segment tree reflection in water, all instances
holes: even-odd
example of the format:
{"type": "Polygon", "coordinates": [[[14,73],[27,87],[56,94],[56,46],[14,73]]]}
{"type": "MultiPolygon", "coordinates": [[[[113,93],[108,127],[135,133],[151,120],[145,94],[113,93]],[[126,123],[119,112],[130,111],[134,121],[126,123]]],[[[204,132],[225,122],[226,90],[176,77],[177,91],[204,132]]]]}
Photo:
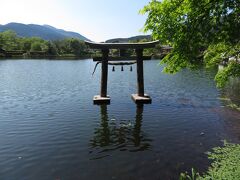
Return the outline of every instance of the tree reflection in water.
{"type": "Polygon", "coordinates": [[[142,125],[144,105],[136,105],[136,113],[134,126],[130,121],[119,121],[115,119],[109,119],[108,114],[107,105],[100,105],[101,120],[100,127],[97,127],[95,130],[93,139],[90,141],[91,153],[99,155],[93,159],[96,159],[102,158],[109,155],[107,154],[103,154],[112,151],[117,151],[115,150],[122,151],[135,152],[148,150],[151,146],[150,144],[151,140],[147,138],[145,133],[142,130],[142,125]]]}
{"type": "Polygon", "coordinates": [[[229,98],[231,101],[239,106],[240,106],[240,78],[234,78],[234,79],[232,78],[227,85],[223,90],[222,93],[222,97],[229,98]]]}
{"type": "Polygon", "coordinates": [[[220,98],[222,101],[224,107],[227,107],[225,108],[219,108],[221,109],[217,112],[222,114],[220,115],[223,116],[221,117],[226,116],[226,118],[223,118],[225,123],[224,127],[227,132],[228,130],[228,134],[231,135],[231,141],[234,142],[238,143],[240,139],[240,92],[240,78],[231,78],[227,85],[221,91],[220,98]]]}

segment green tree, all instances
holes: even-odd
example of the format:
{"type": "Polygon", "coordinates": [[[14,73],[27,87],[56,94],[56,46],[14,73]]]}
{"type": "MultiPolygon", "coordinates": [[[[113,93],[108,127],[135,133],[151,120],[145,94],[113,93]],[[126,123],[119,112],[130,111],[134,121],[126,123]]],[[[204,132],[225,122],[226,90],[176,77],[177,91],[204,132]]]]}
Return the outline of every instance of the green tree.
{"type": "Polygon", "coordinates": [[[46,43],[47,49],[46,51],[48,55],[57,55],[58,54],[57,51],[56,45],[50,41],[49,41],[46,43]]]}
{"type": "Polygon", "coordinates": [[[149,4],[144,7],[140,12],[148,15],[144,28],[144,31],[151,31],[153,39],[159,39],[162,44],[170,44],[174,49],[161,62],[167,65],[163,71],[173,73],[177,72],[183,68],[193,68],[204,62],[208,67],[217,65],[224,61],[228,61],[230,57],[234,60],[227,62],[228,66],[223,71],[219,71],[215,78],[219,86],[224,86],[230,77],[240,77],[240,66],[238,61],[240,52],[240,37],[239,33],[240,25],[240,20],[239,16],[240,12],[240,0],[161,0],[163,1],[152,0],[149,4]]]}
{"type": "Polygon", "coordinates": [[[3,36],[1,32],[0,35],[0,48],[3,48],[3,36]]]}
{"type": "Polygon", "coordinates": [[[31,47],[30,51],[44,51],[46,52],[48,48],[47,45],[47,41],[44,40],[38,37],[31,37],[32,38],[29,38],[30,43],[31,41],[31,47]]]}
{"type": "Polygon", "coordinates": [[[31,51],[42,51],[41,45],[43,45],[41,43],[36,41],[37,42],[33,42],[31,45],[31,51]]]}
{"type": "Polygon", "coordinates": [[[86,46],[84,42],[80,40],[76,39],[71,39],[70,44],[71,50],[72,48],[72,53],[77,56],[83,55],[85,52],[84,52],[86,48],[86,46]]]}
{"type": "Polygon", "coordinates": [[[64,40],[59,40],[52,42],[54,43],[59,54],[70,54],[72,53],[70,45],[70,40],[72,39],[62,39],[64,40]]]}
{"type": "Polygon", "coordinates": [[[29,38],[22,38],[20,42],[21,46],[20,44],[21,50],[27,51],[30,51],[31,47],[31,39],[29,38]]]}
{"type": "Polygon", "coordinates": [[[10,50],[17,50],[19,46],[19,38],[18,38],[16,33],[14,31],[8,30],[9,31],[2,32],[1,35],[1,44],[2,48],[9,51],[10,50]]]}

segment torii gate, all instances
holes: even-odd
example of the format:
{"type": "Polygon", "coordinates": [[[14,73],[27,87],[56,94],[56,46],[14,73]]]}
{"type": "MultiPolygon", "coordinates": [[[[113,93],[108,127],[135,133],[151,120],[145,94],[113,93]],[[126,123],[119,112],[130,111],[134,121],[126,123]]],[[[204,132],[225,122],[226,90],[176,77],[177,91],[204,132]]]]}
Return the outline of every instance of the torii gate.
{"type": "Polygon", "coordinates": [[[137,94],[132,94],[132,98],[135,102],[137,104],[148,104],[152,102],[151,97],[148,95],[144,93],[144,81],[143,64],[143,60],[150,60],[152,56],[143,56],[143,50],[147,48],[154,48],[159,42],[160,41],[156,41],[141,43],[97,43],[86,41],[85,40],[86,45],[93,49],[98,49],[102,51],[102,57],[97,57],[93,58],[93,61],[97,61],[102,63],[101,82],[101,88],[100,95],[98,95],[94,96],[93,100],[94,104],[109,104],[110,102],[110,96],[107,95],[107,90],[108,68],[108,61],[115,61],[132,60],[136,60],[137,66],[137,78],[138,90],[137,94]],[[135,57],[131,56],[127,58],[123,52],[127,49],[134,49],[136,53],[135,57]],[[111,49],[119,49],[120,51],[120,57],[109,56],[109,50],[111,49]]]}

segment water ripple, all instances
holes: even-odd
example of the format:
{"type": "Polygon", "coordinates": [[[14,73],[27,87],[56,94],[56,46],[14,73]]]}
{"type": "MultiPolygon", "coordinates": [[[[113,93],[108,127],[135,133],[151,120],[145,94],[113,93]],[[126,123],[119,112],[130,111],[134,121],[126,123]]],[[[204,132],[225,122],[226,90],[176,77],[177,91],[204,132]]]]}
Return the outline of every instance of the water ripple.
{"type": "Polygon", "coordinates": [[[100,92],[100,70],[98,69],[94,77],[90,75],[95,64],[88,60],[76,61],[55,61],[39,60],[29,61],[21,60],[17,61],[7,60],[0,63],[0,179],[97,179],[104,179],[108,177],[114,179],[176,179],[180,172],[188,170],[192,167],[199,167],[199,171],[205,170],[209,162],[204,152],[208,151],[213,147],[222,144],[221,140],[226,139],[233,142],[240,142],[239,112],[223,107],[223,103],[219,98],[222,92],[217,90],[213,80],[215,72],[202,69],[197,71],[191,71],[185,70],[174,76],[161,73],[162,67],[157,66],[158,61],[149,61],[144,63],[145,81],[145,88],[147,93],[151,95],[153,103],[142,107],[136,106],[131,99],[131,94],[136,92],[136,65],[133,66],[134,72],[122,71],[109,72],[109,81],[108,92],[111,97],[111,106],[93,106],[92,97],[100,92]]]}

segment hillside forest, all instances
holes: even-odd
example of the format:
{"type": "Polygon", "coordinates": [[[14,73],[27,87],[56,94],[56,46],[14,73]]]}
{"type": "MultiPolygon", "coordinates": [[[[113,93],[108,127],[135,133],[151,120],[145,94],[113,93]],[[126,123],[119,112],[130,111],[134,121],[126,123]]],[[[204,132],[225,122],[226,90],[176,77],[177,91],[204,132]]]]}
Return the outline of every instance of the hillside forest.
{"type": "Polygon", "coordinates": [[[72,38],[59,40],[51,41],[44,40],[38,37],[20,37],[13,31],[10,30],[0,33],[0,48],[3,50],[11,52],[22,52],[26,54],[24,55],[30,55],[34,53],[40,55],[57,56],[63,55],[68,56],[78,56],[76,57],[87,55],[88,51],[84,41],[78,39],[74,39],[72,38]]]}

